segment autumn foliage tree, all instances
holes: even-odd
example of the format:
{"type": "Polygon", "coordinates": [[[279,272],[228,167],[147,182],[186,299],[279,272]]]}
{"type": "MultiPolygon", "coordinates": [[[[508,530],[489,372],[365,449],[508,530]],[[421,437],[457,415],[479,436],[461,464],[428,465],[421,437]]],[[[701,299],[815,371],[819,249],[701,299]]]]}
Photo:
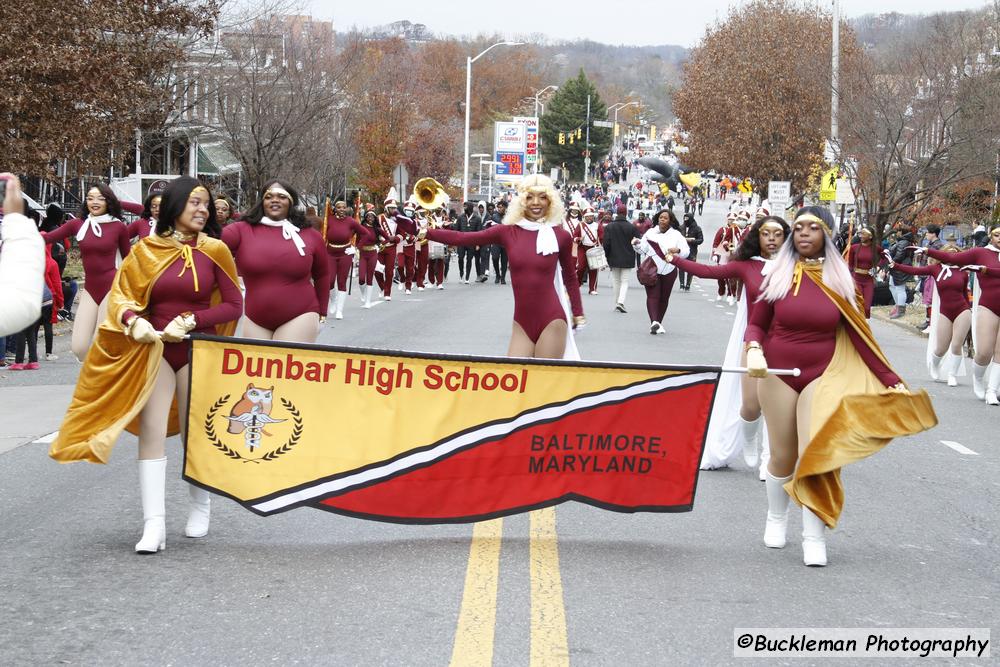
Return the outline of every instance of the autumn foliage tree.
{"type": "MultiPolygon", "coordinates": [[[[794,190],[804,189],[811,169],[822,158],[823,144],[830,126],[831,90],[831,17],[786,0],[754,0],[746,5],[735,6],[723,22],[709,29],[684,66],[683,83],[674,96],[673,107],[685,131],[689,132],[687,164],[693,168],[712,169],[749,178],[759,186],[771,180],[791,180],[794,190]]],[[[852,31],[843,23],[840,30],[842,71],[849,71],[856,66],[861,52],[852,31]]]]}
{"type": "Polygon", "coordinates": [[[110,149],[130,145],[135,128],[158,127],[170,102],[162,81],[172,65],[183,58],[182,38],[211,32],[218,14],[218,0],[93,0],[86,2],[67,2],[59,0],[37,0],[32,3],[5,3],[0,6],[0,81],[0,118],[5,129],[0,133],[0,149],[6,169],[29,175],[45,176],[51,163],[70,156],[81,173],[102,170],[110,163],[110,149]]]}

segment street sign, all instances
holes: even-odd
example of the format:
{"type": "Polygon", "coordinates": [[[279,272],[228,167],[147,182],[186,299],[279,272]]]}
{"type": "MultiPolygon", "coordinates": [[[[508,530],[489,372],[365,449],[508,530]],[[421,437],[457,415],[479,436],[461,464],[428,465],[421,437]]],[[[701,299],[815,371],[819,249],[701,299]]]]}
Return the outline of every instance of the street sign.
{"type": "Polygon", "coordinates": [[[841,178],[836,180],[835,195],[835,204],[840,205],[854,205],[856,202],[853,190],[848,179],[841,178]]]}
{"type": "Polygon", "coordinates": [[[787,181],[770,181],[768,185],[768,200],[771,206],[771,210],[777,214],[784,211],[788,206],[791,200],[791,183],[787,181]]]}
{"type": "Polygon", "coordinates": [[[594,127],[609,128],[613,128],[615,124],[611,121],[606,121],[596,120],[592,123],[594,127]]]}
{"type": "Polygon", "coordinates": [[[836,197],[837,187],[837,181],[839,173],[839,167],[834,167],[823,174],[821,178],[820,191],[820,201],[834,201],[836,197]]]}

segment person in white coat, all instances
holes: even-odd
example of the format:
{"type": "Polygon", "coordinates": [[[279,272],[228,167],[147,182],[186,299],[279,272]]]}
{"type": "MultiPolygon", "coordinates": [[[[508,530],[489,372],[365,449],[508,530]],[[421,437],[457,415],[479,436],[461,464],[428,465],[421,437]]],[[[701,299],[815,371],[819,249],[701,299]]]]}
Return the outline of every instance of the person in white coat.
{"type": "Polygon", "coordinates": [[[0,337],[19,332],[39,319],[41,309],[44,278],[45,256],[44,243],[34,223],[24,215],[24,203],[18,178],[6,172],[0,178],[7,184],[3,203],[3,219],[0,225],[0,337]]]}
{"type": "Polygon", "coordinates": [[[689,253],[689,247],[682,232],[678,220],[670,209],[662,209],[653,216],[654,225],[641,238],[633,241],[634,247],[644,260],[651,257],[657,268],[658,277],[655,285],[645,287],[647,296],[647,310],[650,320],[650,334],[667,333],[662,322],[669,304],[670,296],[678,274],[676,268],[664,259],[668,253],[687,259],[689,253]]]}

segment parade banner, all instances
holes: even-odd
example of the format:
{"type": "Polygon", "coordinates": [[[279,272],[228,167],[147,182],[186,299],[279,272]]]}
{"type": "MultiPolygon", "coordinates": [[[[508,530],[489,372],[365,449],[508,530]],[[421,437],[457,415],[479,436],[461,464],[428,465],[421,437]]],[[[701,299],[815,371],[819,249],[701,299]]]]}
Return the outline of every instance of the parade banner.
{"type": "Polygon", "coordinates": [[[356,349],[195,335],[191,353],[190,394],[184,469],[185,480],[234,500],[253,512],[266,516],[305,505],[355,517],[403,523],[469,522],[512,514],[573,500],[616,511],[680,512],[692,509],[708,419],[719,375],[719,367],[688,367],[479,357],[356,349]]]}

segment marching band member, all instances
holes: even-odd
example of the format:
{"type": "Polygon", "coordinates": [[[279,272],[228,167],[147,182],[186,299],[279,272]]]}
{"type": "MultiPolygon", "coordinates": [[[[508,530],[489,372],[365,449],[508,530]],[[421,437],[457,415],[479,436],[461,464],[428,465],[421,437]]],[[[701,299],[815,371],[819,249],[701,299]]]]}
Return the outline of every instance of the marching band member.
{"type": "MultiPolygon", "coordinates": [[[[447,264],[447,245],[427,240],[429,264],[428,271],[431,285],[436,285],[438,290],[443,290],[447,264]]],[[[440,229],[446,227],[450,224],[446,209],[440,209],[437,215],[430,216],[428,228],[440,229]]]]}
{"type": "MultiPolygon", "coordinates": [[[[701,278],[727,279],[739,278],[747,288],[740,299],[724,362],[725,366],[746,366],[746,356],[743,343],[746,326],[756,306],[764,277],[762,272],[790,235],[790,226],[779,216],[766,216],[753,224],[729,262],[723,265],[707,265],[670,255],[666,258],[681,270],[701,278]]],[[[700,469],[714,469],[728,466],[738,450],[742,451],[744,461],[751,467],[758,465],[757,438],[761,423],[761,410],[758,395],[758,380],[745,374],[740,376],[739,385],[730,373],[720,377],[700,469]],[[731,409],[738,401],[740,405],[738,412],[731,409]]],[[[760,479],[764,480],[768,451],[765,432],[764,453],[760,465],[760,479]]]]}
{"type": "MultiPolygon", "coordinates": [[[[49,455],[57,461],[107,462],[116,439],[125,427],[139,436],[138,452],[144,525],[142,538],[135,546],[136,553],[154,553],[165,548],[165,439],[185,428],[189,375],[187,334],[193,331],[230,336],[240,315],[242,303],[233,259],[227,247],[216,238],[219,234],[214,203],[208,190],[192,177],[173,179],[162,194],[160,218],[153,234],[139,241],[124,261],[109,294],[109,314],[102,323],[82,369],[73,399],[49,455]]],[[[191,510],[185,531],[187,537],[202,537],[209,531],[210,495],[202,489],[190,486],[191,510]]]]}
{"type": "MultiPolygon", "coordinates": [[[[141,216],[127,226],[130,239],[143,238],[150,235],[155,230],[161,199],[161,193],[157,192],[147,196],[137,215],[141,216]]],[[[136,209],[129,203],[122,202],[122,209],[134,213],[136,209]]]]}
{"type": "Polygon", "coordinates": [[[598,246],[603,243],[603,229],[597,221],[594,209],[589,206],[584,210],[581,223],[577,225],[575,240],[578,249],[577,258],[577,271],[578,281],[581,286],[588,281],[590,295],[597,294],[598,271],[589,269],[587,257],[587,251],[598,246]]]}
{"type": "Polygon", "coordinates": [[[330,309],[334,312],[335,319],[343,319],[343,310],[347,295],[348,279],[353,266],[355,250],[355,244],[359,246],[370,245],[374,240],[366,229],[353,217],[348,214],[346,202],[338,199],[334,204],[332,214],[328,208],[324,216],[324,230],[321,234],[325,240],[330,263],[331,281],[330,309]],[[357,239],[352,242],[353,236],[357,239]]]}
{"type": "Polygon", "coordinates": [[[396,256],[398,247],[402,240],[401,230],[398,230],[397,213],[398,205],[395,199],[387,198],[383,205],[383,213],[379,215],[378,220],[380,243],[380,248],[378,254],[378,261],[383,265],[383,272],[374,274],[380,288],[383,292],[383,299],[391,302],[391,293],[395,269],[397,260],[396,256]]]}
{"type": "Polygon", "coordinates": [[[849,263],[855,283],[864,298],[866,318],[870,318],[871,308],[874,298],[875,282],[872,274],[878,259],[873,244],[873,235],[871,229],[862,226],[859,232],[859,243],[850,246],[849,255],[849,263]]]}
{"type": "Polygon", "coordinates": [[[401,252],[401,258],[403,278],[405,285],[405,294],[411,294],[416,272],[416,242],[415,238],[417,227],[417,219],[418,211],[423,212],[411,196],[404,205],[402,216],[397,216],[397,222],[402,232],[402,239],[398,252],[401,252]]]}
{"type": "MultiPolygon", "coordinates": [[[[738,211],[730,210],[726,217],[726,224],[717,231],[713,241],[711,259],[714,263],[722,265],[728,262],[733,250],[738,246],[742,231],[737,223],[738,211]]],[[[735,302],[736,289],[736,279],[719,279],[717,296],[716,301],[720,301],[725,297],[731,305],[735,302]]]]}
{"type": "Polygon", "coordinates": [[[359,241],[360,254],[359,259],[359,280],[363,302],[363,308],[371,308],[371,301],[373,282],[376,275],[376,267],[378,263],[378,246],[380,231],[379,219],[374,210],[367,210],[361,222],[366,231],[366,235],[363,241],[359,241]]]}
{"type": "MultiPolygon", "coordinates": [[[[945,365],[948,386],[957,386],[957,377],[962,374],[963,356],[963,346],[972,325],[972,315],[967,293],[968,279],[965,273],[932,259],[933,264],[914,266],[894,262],[889,253],[884,251],[891,269],[910,275],[927,276],[932,281],[934,292],[932,301],[931,322],[928,334],[927,367],[932,380],[941,381],[941,367],[946,353],[950,352],[950,357],[945,365]]],[[[940,248],[942,252],[958,253],[961,249],[950,243],[940,248]]]]}
{"type": "Polygon", "coordinates": [[[330,263],[322,236],[309,226],[297,190],[278,180],[271,180],[266,184],[260,200],[243,219],[226,227],[222,233],[222,239],[234,255],[238,269],[246,287],[245,320],[243,324],[243,335],[249,338],[315,343],[321,324],[325,321],[330,287],[330,263]]]}
{"type": "Polygon", "coordinates": [[[925,253],[930,257],[948,265],[965,265],[976,274],[975,304],[972,327],[975,352],[973,363],[973,387],[976,397],[990,405],[1000,405],[998,398],[1000,391],[1000,308],[1000,226],[996,226],[989,233],[987,245],[955,253],[938,250],[914,247],[915,254],[925,253]]]}
{"type": "Polygon", "coordinates": [[[796,216],[790,242],[784,244],[767,269],[760,296],[746,331],[747,366],[753,376],[763,378],[758,391],[770,438],[770,457],[766,478],[768,509],[763,543],[771,549],[785,546],[789,493],[803,506],[803,558],[805,565],[824,566],[827,562],[824,529],[835,527],[844,503],[838,470],[846,464],[867,457],[885,446],[893,437],[922,431],[936,424],[936,417],[926,393],[910,394],[879,349],[866,320],[849,267],[834,244],[836,222],[827,208],[815,206],[801,209],[796,216]],[[767,375],[767,365],[802,369],[799,376],[767,375]]]}
{"type": "Polygon", "coordinates": [[[564,214],[561,199],[550,179],[541,175],[528,175],[517,187],[518,193],[509,207],[503,224],[476,232],[462,232],[434,229],[427,230],[424,235],[431,240],[457,246],[472,246],[496,243],[504,246],[508,253],[514,299],[514,318],[508,356],[543,358],[579,358],[570,323],[581,325],[585,323],[572,254],[572,240],[561,227],[564,214]],[[568,293],[568,304],[564,293],[568,293]]]}
{"type": "MultiPolygon", "coordinates": [[[[429,242],[426,238],[420,239],[414,241],[416,249],[416,274],[415,278],[418,291],[424,291],[428,277],[429,259],[429,242]]],[[[415,222],[419,235],[419,230],[434,226],[434,218],[435,212],[426,210],[418,212],[415,222]]],[[[429,282],[433,285],[435,282],[435,275],[431,274],[429,282]]]]}
{"type": "Polygon", "coordinates": [[[123,259],[129,254],[130,242],[128,229],[121,220],[122,214],[121,204],[109,186],[101,183],[89,189],[78,218],[71,219],[52,232],[41,233],[47,244],[59,242],[71,235],[75,235],[80,251],[86,279],[73,325],[71,347],[78,360],[83,361],[100,324],[107,312],[106,298],[113,282],[118,264],[118,257],[123,259]]]}
{"type": "Polygon", "coordinates": [[[647,297],[647,313],[650,319],[650,334],[665,334],[666,330],[662,325],[677,274],[676,268],[665,258],[671,254],[686,258],[689,253],[689,248],[674,214],[671,209],[664,209],[657,212],[652,218],[654,225],[640,239],[633,239],[632,243],[635,250],[644,260],[651,257],[657,268],[657,284],[653,286],[645,286],[647,297]]]}

